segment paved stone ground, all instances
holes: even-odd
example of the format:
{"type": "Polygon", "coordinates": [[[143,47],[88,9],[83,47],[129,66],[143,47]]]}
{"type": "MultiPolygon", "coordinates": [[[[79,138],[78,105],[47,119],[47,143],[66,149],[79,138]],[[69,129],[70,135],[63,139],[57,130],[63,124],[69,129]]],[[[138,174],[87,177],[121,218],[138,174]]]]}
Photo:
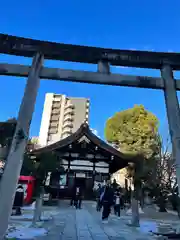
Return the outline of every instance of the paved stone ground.
{"type": "Polygon", "coordinates": [[[73,208],[69,207],[67,203],[61,203],[60,207],[58,211],[59,213],[55,216],[51,222],[47,222],[44,227],[49,230],[48,235],[46,236],[35,238],[38,240],[44,239],[45,240],[106,240],[143,240],[154,239],[153,235],[142,233],[137,229],[132,227],[127,226],[127,221],[132,217],[125,216],[123,212],[120,220],[112,214],[110,217],[108,224],[103,224],[101,220],[101,214],[96,212],[94,204],[85,202],[81,210],[77,210],[73,208]]]}

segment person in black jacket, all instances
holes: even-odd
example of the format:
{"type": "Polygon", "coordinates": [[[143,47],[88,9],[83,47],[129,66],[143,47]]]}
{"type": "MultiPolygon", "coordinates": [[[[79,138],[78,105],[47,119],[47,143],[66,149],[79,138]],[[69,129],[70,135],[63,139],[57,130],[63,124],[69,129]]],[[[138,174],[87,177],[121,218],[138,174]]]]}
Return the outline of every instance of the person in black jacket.
{"type": "Polygon", "coordinates": [[[75,206],[76,196],[76,187],[75,184],[71,190],[71,199],[70,204],[71,206],[75,206]]]}
{"type": "Polygon", "coordinates": [[[76,198],[75,204],[77,210],[77,208],[81,209],[82,199],[82,187],[80,186],[78,187],[76,187],[76,197],[75,200],[76,198]]]}
{"type": "Polygon", "coordinates": [[[102,203],[103,208],[102,217],[103,222],[106,222],[108,219],[110,213],[111,207],[113,204],[114,196],[114,192],[112,187],[111,186],[109,180],[106,185],[102,194],[101,195],[100,199],[102,203]]]}
{"type": "Polygon", "coordinates": [[[23,206],[24,198],[24,191],[23,186],[19,185],[17,188],[14,200],[13,206],[13,210],[17,211],[15,213],[15,215],[19,215],[23,214],[21,212],[21,207],[23,206]]]}
{"type": "Polygon", "coordinates": [[[121,196],[122,196],[119,190],[118,189],[115,191],[114,198],[114,214],[119,217],[120,217],[121,202],[121,196]]]}
{"type": "Polygon", "coordinates": [[[82,200],[82,193],[83,195],[82,191],[82,187],[81,186],[77,186],[75,184],[72,190],[71,200],[70,204],[71,206],[75,206],[75,207],[80,209],[81,208],[82,200]]]}
{"type": "Polygon", "coordinates": [[[98,186],[96,197],[97,203],[96,208],[97,212],[100,212],[102,207],[102,203],[100,199],[101,195],[104,190],[104,189],[101,185],[100,183],[98,186]]]}

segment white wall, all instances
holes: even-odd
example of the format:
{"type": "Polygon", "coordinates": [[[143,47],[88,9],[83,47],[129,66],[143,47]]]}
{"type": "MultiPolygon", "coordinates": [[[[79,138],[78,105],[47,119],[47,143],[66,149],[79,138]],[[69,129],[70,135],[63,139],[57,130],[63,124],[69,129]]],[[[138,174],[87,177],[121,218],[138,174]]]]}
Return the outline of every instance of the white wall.
{"type": "MultiPolygon", "coordinates": [[[[71,161],[70,169],[71,168],[73,170],[88,170],[93,171],[93,162],[84,160],[73,160],[75,161],[71,161]],[[80,166],[80,165],[84,165],[85,166],[80,166]],[[75,165],[77,166],[74,166],[75,165]]],[[[100,162],[95,164],[95,170],[100,173],[109,173],[109,164],[108,164],[104,162],[100,162]]],[[[67,160],[63,160],[62,163],[64,164],[68,164],[68,161],[67,160]]]]}
{"type": "Polygon", "coordinates": [[[43,111],[42,117],[40,130],[39,137],[39,145],[44,146],[48,145],[47,144],[48,131],[49,127],[51,114],[53,98],[53,93],[47,93],[45,97],[45,99],[43,111]]]}

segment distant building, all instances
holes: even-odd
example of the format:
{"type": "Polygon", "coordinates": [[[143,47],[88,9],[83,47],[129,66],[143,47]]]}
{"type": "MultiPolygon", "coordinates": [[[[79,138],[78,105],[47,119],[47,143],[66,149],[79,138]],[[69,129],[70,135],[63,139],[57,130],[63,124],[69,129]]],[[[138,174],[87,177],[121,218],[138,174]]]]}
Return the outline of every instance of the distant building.
{"type": "Polygon", "coordinates": [[[124,168],[117,171],[118,172],[113,173],[111,177],[111,181],[113,181],[115,179],[116,181],[121,187],[126,188],[131,187],[131,189],[134,189],[134,187],[132,183],[132,179],[127,178],[126,175],[126,168],[124,168]]]}
{"type": "Polygon", "coordinates": [[[39,137],[34,136],[32,137],[31,138],[28,144],[30,146],[27,146],[31,148],[29,149],[36,149],[41,147],[39,143],[39,137]]]}
{"type": "Polygon", "coordinates": [[[35,144],[38,144],[39,140],[39,138],[40,137],[35,136],[31,137],[31,142],[35,144]]]}
{"type": "Polygon", "coordinates": [[[51,144],[65,138],[69,136],[73,133],[77,131],[83,122],[88,123],[89,119],[89,99],[84,98],[80,98],[68,97],[65,95],[51,93],[47,93],[45,99],[44,107],[41,124],[39,138],[39,145],[44,146],[51,144]]]}

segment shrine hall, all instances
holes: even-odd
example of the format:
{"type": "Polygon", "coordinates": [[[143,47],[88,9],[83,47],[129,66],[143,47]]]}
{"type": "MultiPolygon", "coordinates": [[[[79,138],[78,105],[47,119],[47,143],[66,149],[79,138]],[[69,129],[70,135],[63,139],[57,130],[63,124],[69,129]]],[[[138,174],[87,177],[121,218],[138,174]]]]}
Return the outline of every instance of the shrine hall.
{"type": "Polygon", "coordinates": [[[88,125],[84,123],[77,131],[68,137],[45,147],[34,150],[31,154],[39,158],[46,153],[55,153],[57,156],[58,166],[54,172],[49,173],[48,178],[49,180],[46,181],[46,188],[49,193],[55,198],[60,197],[67,198],[71,196],[72,189],[74,185],[83,187],[84,192],[84,196],[87,200],[92,198],[93,190],[95,184],[102,183],[110,178],[111,174],[125,167],[130,163],[134,163],[138,160],[138,156],[127,155],[122,153],[95,135],[90,129],[88,125]]]}

